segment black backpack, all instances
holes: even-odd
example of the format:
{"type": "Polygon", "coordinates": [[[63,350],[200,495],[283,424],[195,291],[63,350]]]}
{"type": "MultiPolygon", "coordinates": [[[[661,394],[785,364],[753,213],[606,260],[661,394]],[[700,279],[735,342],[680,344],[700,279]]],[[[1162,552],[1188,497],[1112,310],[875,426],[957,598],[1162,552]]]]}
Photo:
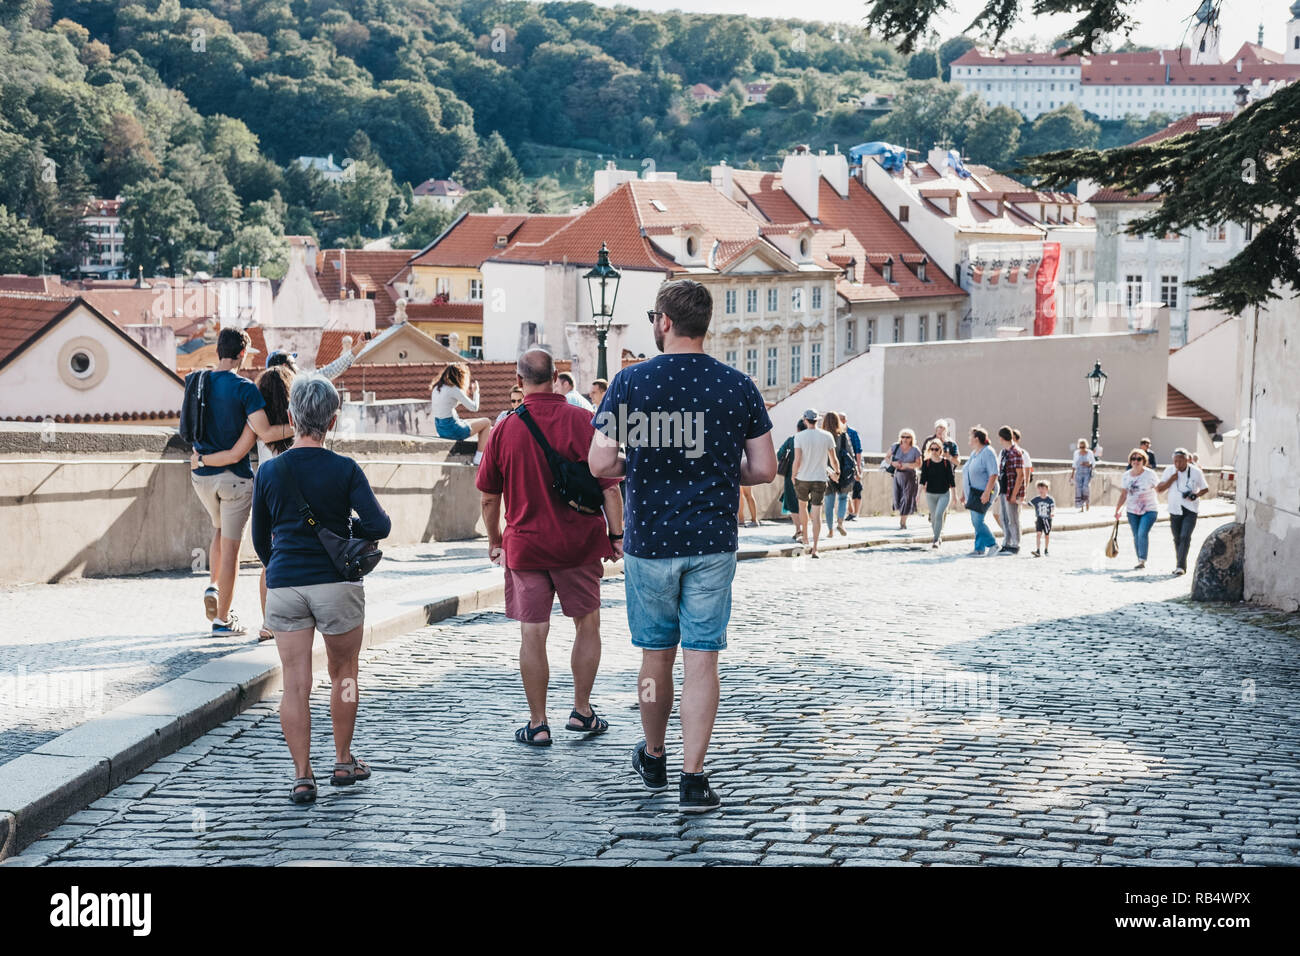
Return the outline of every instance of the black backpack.
{"type": "Polygon", "coordinates": [[[839,488],[844,489],[852,487],[856,479],[856,460],[850,444],[846,434],[840,434],[838,441],[837,454],[840,472],[839,477],[839,488]]]}
{"type": "Polygon", "coordinates": [[[586,463],[569,461],[558,454],[545,438],[525,406],[521,404],[513,413],[526,425],[543,452],[551,471],[553,480],[552,489],[568,507],[583,514],[599,514],[604,504],[604,493],[598,481],[592,474],[586,463]]]}
{"type": "Polygon", "coordinates": [[[205,371],[196,371],[187,376],[185,381],[182,407],[179,420],[179,433],[182,440],[193,447],[203,438],[209,373],[205,371]]]}

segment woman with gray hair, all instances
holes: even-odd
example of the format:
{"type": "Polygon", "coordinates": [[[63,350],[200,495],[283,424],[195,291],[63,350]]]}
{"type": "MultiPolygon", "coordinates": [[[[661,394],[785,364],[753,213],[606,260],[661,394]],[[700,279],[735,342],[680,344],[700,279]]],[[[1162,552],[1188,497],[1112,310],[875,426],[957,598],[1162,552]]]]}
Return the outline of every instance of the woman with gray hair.
{"type": "Polygon", "coordinates": [[[336,756],[331,785],[344,786],[370,778],[371,769],[350,750],[357,711],[357,678],[364,619],[364,584],[345,580],[299,508],[300,494],[318,524],[343,538],[380,539],[390,534],[391,521],[377,501],[362,470],[354,460],[327,450],[323,444],[327,432],[335,426],[340,406],[339,394],[327,379],[314,373],[297,376],[290,389],[289,416],[296,432],[293,446],[259,467],[255,480],[252,509],[252,539],[267,576],[266,624],[274,634],[282,664],[284,688],[280,714],[282,730],[294,762],[296,778],[289,794],[293,803],[311,803],[318,793],[310,759],[310,692],[312,684],[312,650],[314,631],[319,630],[325,641],[331,686],[330,708],[336,756]]]}

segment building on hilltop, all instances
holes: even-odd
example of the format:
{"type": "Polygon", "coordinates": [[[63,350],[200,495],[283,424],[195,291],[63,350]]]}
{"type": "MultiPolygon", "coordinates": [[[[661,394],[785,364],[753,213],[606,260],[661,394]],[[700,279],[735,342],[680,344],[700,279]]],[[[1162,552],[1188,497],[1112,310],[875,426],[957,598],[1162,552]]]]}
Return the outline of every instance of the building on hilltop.
{"type": "Polygon", "coordinates": [[[108,279],[123,279],[127,277],[126,262],[124,250],[125,235],[120,214],[122,199],[118,197],[113,199],[92,199],[87,202],[78,221],[86,235],[78,266],[78,274],[84,277],[96,277],[108,279]]]}
{"type": "Polygon", "coordinates": [[[1225,60],[1220,59],[1218,13],[1208,1],[1198,10],[1189,48],[1063,56],[1056,52],[993,52],[973,48],[951,63],[952,81],[990,106],[1009,105],[1031,120],[1041,114],[1071,103],[1105,121],[1158,112],[1179,116],[1191,113],[1233,110],[1238,88],[1244,88],[1250,100],[1266,97],[1282,86],[1300,80],[1300,0],[1292,5],[1286,28],[1286,50],[1281,53],[1247,42],[1225,60]]]}
{"type": "Polygon", "coordinates": [[[295,159],[295,164],[304,169],[315,171],[327,181],[332,182],[342,181],[348,177],[347,167],[352,164],[347,160],[343,167],[335,163],[332,152],[327,157],[309,156],[300,156],[295,159]]]}
{"type": "Polygon", "coordinates": [[[412,189],[414,199],[418,202],[453,210],[468,193],[464,187],[450,179],[428,179],[412,189]]]}

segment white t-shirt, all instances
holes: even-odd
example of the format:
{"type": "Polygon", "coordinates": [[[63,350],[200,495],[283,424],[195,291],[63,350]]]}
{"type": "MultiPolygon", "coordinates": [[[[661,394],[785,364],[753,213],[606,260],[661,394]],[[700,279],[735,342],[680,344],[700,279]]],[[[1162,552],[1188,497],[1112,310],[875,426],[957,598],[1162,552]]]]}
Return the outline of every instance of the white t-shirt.
{"type": "Polygon", "coordinates": [[[446,385],[440,388],[434,388],[431,397],[431,408],[432,416],[436,419],[442,419],[458,417],[455,410],[458,404],[463,406],[470,412],[476,412],[479,407],[478,399],[472,399],[459,388],[450,385],[446,385]]]}
{"type": "Polygon", "coordinates": [[[1167,489],[1168,512],[1172,515],[1180,514],[1184,511],[1197,515],[1199,509],[1199,499],[1192,501],[1183,500],[1183,492],[1192,493],[1208,490],[1208,484],[1201,469],[1189,463],[1185,471],[1179,473],[1173,465],[1165,467],[1161,480],[1166,481],[1175,476],[1174,481],[1167,489]]]}
{"type": "Polygon", "coordinates": [[[1123,490],[1127,492],[1126,509],[1128,513],[1135,514],[1158,511],[1158,499],[1155,489],[1158,479],[1154,470],[1146,467],[1139,475],[1135,475],[1131,470],[1124,473],[1121,483],[1123,490]]]}
{"type": "Polygon", "coordinates": [[[1091,450],[1080,451],[1076,450],[1073,456],[1073,464],[1075,468],[1090,468],[1094,466],[1095,462],[1095,456],[1091,450]]]}
{"type": "Polygon", "coordinates": [[[835,444],[834,437],[828,432],[819,428],[808,428],[801,432],[797,432],[794,437],[794,447],[802,453],[799,471],[793,475],[794,480],[809,481],[828,481],[829,455],[835,444]]]}

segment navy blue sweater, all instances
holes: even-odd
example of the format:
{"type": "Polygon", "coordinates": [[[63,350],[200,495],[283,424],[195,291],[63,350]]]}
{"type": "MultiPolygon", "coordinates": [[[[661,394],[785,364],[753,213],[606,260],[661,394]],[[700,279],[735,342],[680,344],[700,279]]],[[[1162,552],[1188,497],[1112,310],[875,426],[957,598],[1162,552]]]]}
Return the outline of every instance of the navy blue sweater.
{"type": "Polygon", "coordinates": [[[300,490],[318,522],[340,536],[378,540],[388,536],[392,522],[378,502],[362,470],[353,459],[319,447],[293,447],[259,466],[256,474],[252,508],[252,540],[259,558],[267,569],[267,588],[294,587],[343,581],[316,535],[299,513],[297,503],[283,479],[283,469],[292,468],[300,490]]]}

